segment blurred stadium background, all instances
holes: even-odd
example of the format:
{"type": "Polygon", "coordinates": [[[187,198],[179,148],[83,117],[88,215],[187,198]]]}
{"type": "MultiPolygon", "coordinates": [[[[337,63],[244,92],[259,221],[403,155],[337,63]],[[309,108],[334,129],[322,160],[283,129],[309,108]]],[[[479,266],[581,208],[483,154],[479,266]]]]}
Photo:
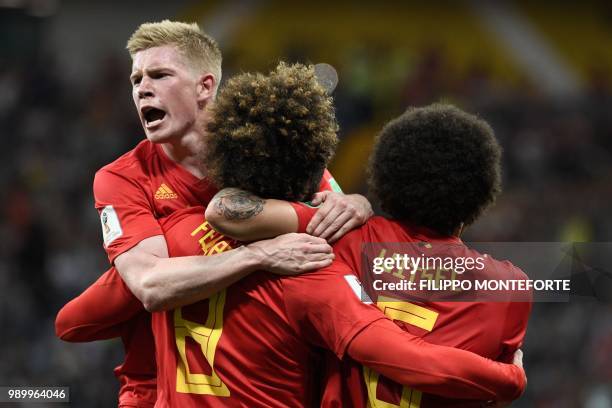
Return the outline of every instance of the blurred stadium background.
{"type": "MultiPolygon", "coordinates": [[[[115,403],[117,384],[111,370],[122,358],[120,341],[76,345],[63,343],[54,337],[53,322],[56,311],[107,268],[97,214],[93,207],[91,184],[96,170],[131,148],[144,136],[131,103],[129,80],[130,61],[123,45],[139,23],[167,18],[197,22],[219,40],[224,54],[224,77],[243,71],[271,69],[278,60],[331,63],[339,71],[340,83],[334,94],[341,127],[341,144],[331,169],[346,192],[365,192],[364,167],[376,130],[408,106],[448,100],[490,121],[504,148],[504,194],[494,208],[468,232],[466,241],[612,241],[612,7],[610,3],[530,2],[501,3],[488,1],[440,2],[435,3],[390,1],[358,7],[354,2],[310,1],[301,5],[278,1],[172,1],[98,2],[46,0],[0,0],[0,134],[2,139],[0,185],[5,197],[0,205],[0,385],[69,385],[74,407],[109,407],[115,403]]],[[[529,382],[527,393],[512,406],[612,408],[612,305],[593,301],[535,305],[524,349],[529,382]]]]}

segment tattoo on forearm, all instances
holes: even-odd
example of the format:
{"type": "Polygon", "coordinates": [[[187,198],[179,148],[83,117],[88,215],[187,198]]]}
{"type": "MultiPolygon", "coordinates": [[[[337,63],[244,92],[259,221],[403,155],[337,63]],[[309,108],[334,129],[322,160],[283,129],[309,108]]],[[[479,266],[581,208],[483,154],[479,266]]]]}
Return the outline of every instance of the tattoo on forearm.
{"type": "Polygon", "coordinates": [[[265,200],[254,195],[246,191],[234,188],[226,188],[220,192],[213,198],[215,211],[220,215],[229,220],[245,220],[254,217],[262,211],[265,203],[265,200]]]}

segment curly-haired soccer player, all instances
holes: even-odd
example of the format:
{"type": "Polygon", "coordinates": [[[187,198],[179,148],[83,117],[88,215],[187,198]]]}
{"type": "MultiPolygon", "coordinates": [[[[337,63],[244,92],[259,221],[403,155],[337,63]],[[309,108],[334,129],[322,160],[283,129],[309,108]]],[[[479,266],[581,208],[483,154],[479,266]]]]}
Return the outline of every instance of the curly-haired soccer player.
{"type": "MultiPolygon", "coordinates": [[[[362,227],[349,233],[333,246],[338,261],[349,266],[363,278],[362,261],[362,244],[376,242],[425,242],[446,245],[453,250],[451,256],[477,258],[480,254],[466,247],[459,238],[463,230],[477,219],[501,191],[500,165],[501,149],[490,126],[482,120],[452,106],[438,104],[420,108],[412,108],[386,125],[378,137],[369,164],[369,188],[390,218],[374,217],[362,227]]],[[[408,315],[420,315],[431,324],[410,321],[401,327],[431,342],[466,349],[498,361],[510,362],[524,339],[531,303],[485,302],[432,302],[419,306],[397,300],[391,309],[403,310],[408,315]]],[[[344,362],[340,376],[333,374],[324,398],[325,403],[355,407],[405,403],[414,407],[455,406],[480,406],[480,401],[450,400],[400,386],[370,370],[354,363],[344,362]]],[[[487,257],[481,277],[493,273],[508,279],[526,279],[525,275],[510,263],[487,257]]],[[[237,238],[249,235],[238,223],[210,210],[217,204],[215,198],[208,209],[209,221],[225,231],[227,235],[237,238]]],[[[288,206],[279,202],[277,207],[288,206]]],[[[466,396],[457,393],[457,398],[466,396]]]]}

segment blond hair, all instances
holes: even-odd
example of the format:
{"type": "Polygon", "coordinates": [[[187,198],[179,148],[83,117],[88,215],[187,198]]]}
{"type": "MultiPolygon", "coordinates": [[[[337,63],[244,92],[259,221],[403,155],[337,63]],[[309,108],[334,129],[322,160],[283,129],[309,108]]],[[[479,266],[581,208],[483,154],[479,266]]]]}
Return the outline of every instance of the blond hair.
{"type": "Polygon", "coordinates": [[[167,45],[176,46],[192,67],[201,72],[206,70],[214,75],[217,87],[221,79],[221,69],[222,55],[217,43],[214,39],[202,31],[196,23],[186,23],[166,20],[160,22],[146,23],[141,24],[128,41],[126,47],[133,58],[136,53],[150,48],[167,45]]]}

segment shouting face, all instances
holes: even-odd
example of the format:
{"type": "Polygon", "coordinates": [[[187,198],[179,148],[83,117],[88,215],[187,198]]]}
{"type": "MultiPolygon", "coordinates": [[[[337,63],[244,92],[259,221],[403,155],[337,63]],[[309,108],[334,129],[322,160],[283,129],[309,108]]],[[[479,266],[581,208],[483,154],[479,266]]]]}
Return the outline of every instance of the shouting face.
{"type": "Polygon", "coordinates": [[[153,143],[164,143],[178,140],[188,133],[194,130],[199,109],[198,104],[202,97],[202,85],[200,81],[201,77],[197,74],[195,69],[190,68],[186,59],[174,46],[166,45],[151,48],[137,52],[133,57],[132,72],[130,78],[132,85],[132,96],[147,138],[153,143]]]}

